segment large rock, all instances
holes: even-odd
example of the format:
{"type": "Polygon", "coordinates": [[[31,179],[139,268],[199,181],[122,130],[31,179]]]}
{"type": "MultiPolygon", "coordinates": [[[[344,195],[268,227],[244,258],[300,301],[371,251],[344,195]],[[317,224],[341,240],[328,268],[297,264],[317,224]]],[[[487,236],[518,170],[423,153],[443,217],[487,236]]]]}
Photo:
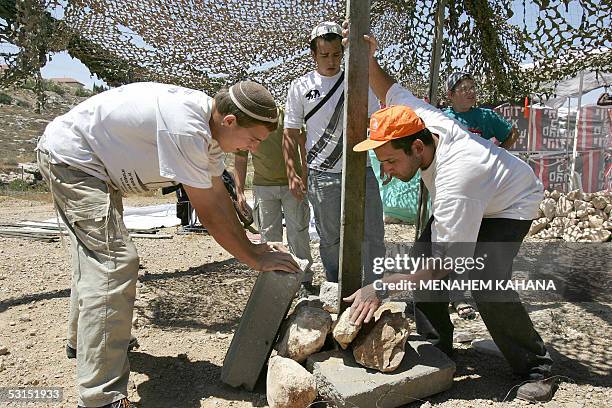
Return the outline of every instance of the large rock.
{"type": "Polygon", "coordinates": [[[390,302],[381,306],[374,316],[374,323],[370,323],[362,328],[357,337],[353,342],[353,354],[356,361],[363,366],[383,372],[392,372],[399,366],[405,354],[404,347],[409,334],[409,321],[407,320],[403,311],[405,304],[402,306],[394,305],[390,302]]]}
{"type": "Polygon", "coordinates": [[[341,315],[338,319],[333,330],[333,335],[334,339],[338,342],[342,349],[346,349],[351,342],[355,339],[361,329],[361,325],[356,325],[351,323],[349,318],[350,312],[350,308],[347,308],[341,315]]]}
{"type": "Polygon", "coordinates": [[[317,389],[314,376],[298,363],[291,359],[275,356],[270,359],[269,362],[266,382],[267,394],[267,401],[270,408],[306,408],[314,401],[317,395],[317,389]]]}
{"type": "Polygon", "coordinates": [[[583,195],[581,191],[579,190],[572,190],[574,191],[570,191],[567,195],[567,198],[571,201],[577,200],[581,200],[583,199],[583,195]]]}
{"type": "Polygon", "coordinates": [[[604,220],[601,216],[593,215],[588,217],[589,221],[589,224],[591,228],[595,228],[596,229],[601,228],[604,222],[604,220]]]}
{"type": "Polygon", "coordinates": [[[583,200],[587,202],[590,202],[595,196],[595,194],[593,193],[583,193],[583,200]]]}
{"type": "Polygon", "coordinates": [[[550,194],[550,198],[554,199],[556,202],[561,197],[561,193],[557,190],[553,190],[550,194]]]}
{"type": "Polygon", "coordinates": [[[602,228],[608,230],[612,230],[612,221],[608,220],[603,223],[602,228]]]}
{"type": "Polygon", "coordinates": [[[330,332],[332,321],[330,314],[322,309],[308,306],[304,306],[295,309],[284,325],[284,332],[281,337],[277,346],[278,355],[290,358],[298,362],[303,362],[310,355],[319,351],[322,347],[325,341],[326,336],[330,332]]]}
{"type": "Polygon", "coordinates": [[[339,313],[339,307],[338,302],[339,292],[338,283],[330,282],[324,282],[321,284],[319,297],[323,305],[323,309],[331,313],[339,313]]]}
{"type": "Polygon", "coordinates": [[[596,195],[591,201],[591,203],[595,209],[600,209],[604,210],[609,203],[605,196],[596,195]]]}
{"type": "Polygon", "coordinates": [[[530,228],[529,235],[534,235],[538,233],[543,230],[547,226],[548,222],[548,218],[544,217],[533,221],[530,228]]]}
{"type": "Polygon", "coordinates": [[[543,212],[545,217],[549,219],[550,221],[554,217],[556,209],[556,203],[554,199],[550,198],[546,198],[540,203],[540,208],[543,212]]]}
{"type": "Polygon", "coordinates": [[[607,214],[611,214],[612,212],[612,204],[610,204],[605,207],[604,212],[607,214]]]}
{"type": "Polygon", "coordinates": [[[557,202],[555,215],[558,217],[567,217],[569,213],[573,210],[573,202],[569,200],[564,196],[561,196],[558,200],[557,202]]]}
{"type": "Polygon", "coordinates": [[[563,229],[567,227],[572,224],[570,219],[566,217],[562,217],[561,216],[554,218],[551,223],[550,222],[551,227],[559,227],[563,229]]]}
{"type": "Polygon", "coordinates": [[[578,199],[574,201],[574,207],[577,212],[577,213],[581,211],[585,211],[590,207],[591,207],[590,203],[586,201],[580,200],[578,200],[578,199]]]}

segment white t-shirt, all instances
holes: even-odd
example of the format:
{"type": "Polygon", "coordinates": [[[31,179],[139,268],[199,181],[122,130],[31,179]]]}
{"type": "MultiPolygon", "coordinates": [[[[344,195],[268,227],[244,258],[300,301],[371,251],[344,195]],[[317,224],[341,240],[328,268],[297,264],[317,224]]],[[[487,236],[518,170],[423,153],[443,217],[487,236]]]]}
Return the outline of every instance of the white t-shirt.
{"type": "Polygon", "coordinates": [[[218,144],[212,137],[209,126],[212,99],[202,92],[172,85],[153,83],[133,83],[98,94],[81,103],[67,113],[54,119],[47,127],[39,145],[42,150],[48,151],[53,163],[65,163],[110,183],[124,194],[145,191],[179,183],[198,188],[212,188],[212,176],[220,176],[224,170],[223,153],[218,144]]]}
{"type": "MultiPolygon", "coordinates": [[[[311,169],[339,174],[342,170],[343,138],[343,116],[344,104],[343,83],[330,98],[306,123],[306,134],[307,166],[311,169]],[[342,101],[338,103],[341,97],[342,101]]],[[[321,75],[315,70],[293,81],[289,89],[286,102],[284,127],[292,129],[302,129],[305,117],[328,93],[340,77],[341,72],[331,77],[321,75]]],[[[379,109],[379,103],[370,88],[368,103],[369,116],[379,109]]],[[[368,157],[366,165],[370,165],[368,157]]]]}
{"type": "Polygon", "coordinates": [[[503,218],[523,220],[530,220],[537,217],[539,204],[543,198],[543,185],[528,165],[505,150],[496,146],[490,141],[474,135],[463,129],[459,123],[431,105],[417,98],[399,84],[394,84],[388,91],[386,99],[388,105],[404,105],[410,107],[420,117],[431,132],[440,136],[432,164],[420,174],[431,195],[432,209],[434,220],[432,227],[432,242],[476,242],[482,218],[503,218]]]}

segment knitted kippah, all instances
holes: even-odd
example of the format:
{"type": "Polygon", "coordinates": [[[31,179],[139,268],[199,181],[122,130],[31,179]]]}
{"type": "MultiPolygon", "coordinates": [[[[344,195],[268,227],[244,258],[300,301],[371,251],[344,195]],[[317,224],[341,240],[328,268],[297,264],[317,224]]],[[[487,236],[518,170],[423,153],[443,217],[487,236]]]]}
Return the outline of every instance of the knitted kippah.
{"type": "Polygon", "coordinates": [[[272,95],[264,86],[252,81],[242,81],[230,87],[229,90],[230,98],[239,109],[251,118],[261,121],[274,123],[278,121],[278,112],[277,107],[272,95]]]}

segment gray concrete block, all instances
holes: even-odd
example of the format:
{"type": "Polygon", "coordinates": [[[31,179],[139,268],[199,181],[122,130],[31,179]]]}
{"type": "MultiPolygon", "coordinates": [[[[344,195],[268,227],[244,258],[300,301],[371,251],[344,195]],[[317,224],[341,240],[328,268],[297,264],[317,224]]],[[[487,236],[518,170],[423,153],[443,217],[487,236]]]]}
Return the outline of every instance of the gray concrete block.
{"type": "Polygon", "coordinates": [[[493,356],[504,358],[503,354],[495,343],[492,339],[476,339],[471,342],[471,347],[477,351],[481,353],[486,354],[493,356]]]}
{"type": "MultiPolygon", "coordinates": [[[[253,390],[270,354],[282,322],[285,317],[293,299],[300,286],[304,270],[297,274],[281,272],[264,272],[260,273],[251,292],[250,296],[225,358],[221,373],[221,380],[228,385],[236,387],[242,386],[249,390],[253,390]]],[[[308,261],[300,262],[302,269],[307,265],[308,261]]]]}
{"type": "Polygon", "coordinates": [[[337,350],[324,352],[313,355],[307,360],[307,368],[314,374],[319,392],[323,399],[331,401],[330,406],[345,408],[368,408],[372,407],[385,408],[395,408],[446,390],[452,386],[456,367],[454,362],[442,352],[427,342],[409,339],[407,343],[406,354],[397,370],[390,373],[383,373],[364,368],[356,363],[350,350],[337,350]]]}

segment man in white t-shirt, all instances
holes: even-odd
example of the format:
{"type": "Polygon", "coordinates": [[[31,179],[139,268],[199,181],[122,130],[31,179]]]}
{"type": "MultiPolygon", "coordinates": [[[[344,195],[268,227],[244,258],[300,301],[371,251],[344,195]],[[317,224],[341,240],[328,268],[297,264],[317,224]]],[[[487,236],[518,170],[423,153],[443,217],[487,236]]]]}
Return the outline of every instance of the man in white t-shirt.
{"type": "MultiPolygon", "coordinates": [[[[285,109],[284,151],[290,192],[299,200],[304,200],[307,191],[308,199],[313,208],[317,232],[320,238],[319,250],[327,281],[338,282],[342,182],[344,86],[341,65],[344,50],[341,41],[341,26],[332,22],[323,22],[313,29],[310,38],[311,55],[315,61],[316,69],[293,81],[289,88],[285,109]],[[296,171],[295,162],[296,145],[300,145],[300,151],[305,152],[302,162],[302,176],[296,171]],[[306,130],[305,136],[302,131],[303,126],[306,130]]],[[[377,181],[368,161],[366,172],[366,203],[364,225],[364,244],[363,260],[365,281],[371,282],[374,277],[372,273],[373,259],[384,255],[384,229],[382,205],[377,181]]],[[[372,113],[378,109],[378,102],[370,90],[369,109],[372,113]]]]}
{"type": "Polygon", "coordinates": [[[182,183],[199,218],[217,242],[240,261],[257,270],[298,272],[298,266],[289,254],[272,245],[251,243],[239,222],[222,180],[223,153],[254,149],[277,127],[278,113],[272,95],[262,86],[254,82],[244,81],[221,91],[212,98],[201,92],[176,86],[156,83],[133,83],[93,96],[49,124],[37,146],[39,167],[50,188],[58,215],[66,225],[70,236],[73,265],[71,312],[79,315],[75,334],[69,331],[70,346],[77,350],[77,381],[79,388],[78,406],[87,407],[128,407],[127,386],[130,372],[127,351],[129,343],[139,259],[122,219],[122,195],[182,183]]]}
{"type": "MultiPolygon", "coordinates": [[[[542,185],[528,165],[492,142],[474,135],[436,108],[415,97],[381,69],[374,57],[376,40],[366,35],[370,45],[369,69],[370,85],[382,102],[389,106],[372,115],[370,123],[370,139],[355,146],[354,151],[374,150],[387,176],[409,182],[418,170],[431,195],[432,217],[411,252],[413,259],[473,260],[469,279],[475,278],[481,281],[511,280],[513,260],[538,211],[543,192],[542,185]]],[[[482,318],[493,339],[515,372],[528,380],[517,389],[517,397],[531,401],[551,400],[555,389],[555,379],[550,376],[552,360],[515,290],[472,290],[482,318]]],[[[359,290],[345,300],[351,302],[351,320],[355,323],[369,322],[391,284],[414,284],[417,290],[422,282],[447,278],[450,271],[461,273],[456,267],[442,266],[433,262],[404,274],[390,275],[359,290]]],[[[423,312],[439,335],[437,346],[448,354],[452,354],[453,328],[448,312],[447,294],[437,293],[437,299],[417,301],[417,308],[423,312]]]]}

